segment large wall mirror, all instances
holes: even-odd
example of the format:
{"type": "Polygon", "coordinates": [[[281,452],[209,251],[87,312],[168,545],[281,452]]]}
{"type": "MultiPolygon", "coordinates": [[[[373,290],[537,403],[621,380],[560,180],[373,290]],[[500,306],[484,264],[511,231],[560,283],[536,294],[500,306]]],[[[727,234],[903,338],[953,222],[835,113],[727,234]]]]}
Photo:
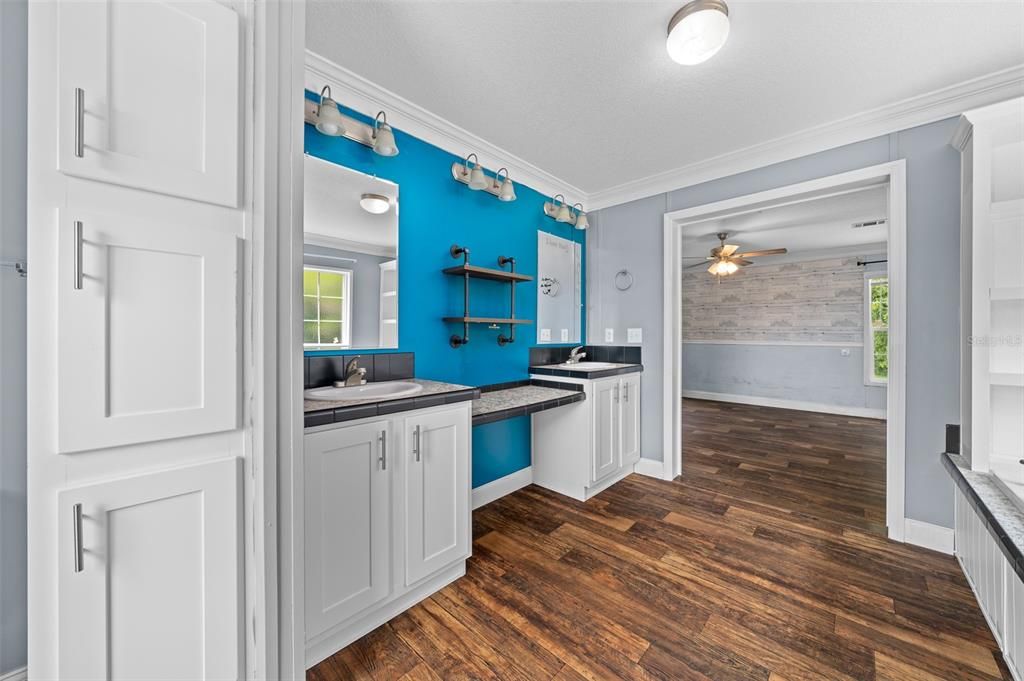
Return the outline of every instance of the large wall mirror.
{"type": "Polygon", "coordinates": [[[537,315],[538,343],[579,343],[581,335],[581,308],[582,300],[581,283],[582,249],[578,243],[543,232],[538,232],[538,294],[537,315]]]}
{"type": "Polygon", "coordinates": [[[303,337],[305,349],[369,349],[398,347],[398,185],[307,155],[304,162],[303,337]]]}

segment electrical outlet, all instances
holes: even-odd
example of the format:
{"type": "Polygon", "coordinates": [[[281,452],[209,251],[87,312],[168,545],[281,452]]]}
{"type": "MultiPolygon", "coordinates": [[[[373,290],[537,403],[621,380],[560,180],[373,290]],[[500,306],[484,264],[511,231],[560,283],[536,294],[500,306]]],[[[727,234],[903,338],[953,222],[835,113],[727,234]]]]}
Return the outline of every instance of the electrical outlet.
{"type": "Polygon", "coordinates": [[[845,357],[849,357],[851,354],[851,352],[849,348],[842,348],[841,351],[841,356],[845,357]]]}
{"type": "Polygon", "coordinates": [[[564,343],[569,341],[569,330],[567,329],[561,329],[560,335],[561,341],[562,342],[564,343]]]}
{"type": "Polygon", "coordinates": [[[540,339],[543,343],[543,341],[551,341],[551,330],[543,327],[540,331],[540,339]]]}
{"type": "Polygon", "coordinates": [[[642,343],[642,328],[627,328],[627,343],[642,343]]]}
{"type": "Polygon", "coordinates": [[[606,328],[604,334],[604,342],[609,343],[614,342],[614,328],[606,328]]]}

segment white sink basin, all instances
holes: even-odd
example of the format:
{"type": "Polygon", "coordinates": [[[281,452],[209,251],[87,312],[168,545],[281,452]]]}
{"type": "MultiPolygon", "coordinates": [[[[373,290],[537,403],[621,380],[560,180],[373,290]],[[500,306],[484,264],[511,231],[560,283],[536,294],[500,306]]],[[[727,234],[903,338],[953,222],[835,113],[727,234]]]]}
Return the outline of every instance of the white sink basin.
{"type": "Polygon", "coordinates": [[[404,397],[416,394],[423,390],[423,386],[419,384],[405,381],[393,381],[389,382],[371,383],[363,385],[340,387],[324,387],[311,389],[304,392],[305,398],[312,400],[331,401],[357,399],[392,398],[404,397]]]}
{"type": "Polygon", "coordinates": [[[610,369],[615,368],[620,365],[614,363],[602,362],[583,361],[575,363],[569,363],[567,362],[560,365],[561,367],[586,371],[595,370],[610,369]]]}

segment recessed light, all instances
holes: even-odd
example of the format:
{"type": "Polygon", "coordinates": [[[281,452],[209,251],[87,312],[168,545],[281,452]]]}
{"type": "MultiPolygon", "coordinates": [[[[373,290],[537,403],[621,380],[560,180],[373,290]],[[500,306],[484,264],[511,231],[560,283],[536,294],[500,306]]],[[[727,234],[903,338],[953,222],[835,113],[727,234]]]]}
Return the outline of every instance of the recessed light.
{"type": "Polygon", "coordinates": [[[388,211],[390,207],[390,201],[387,196],[369,193],[362,194],[359,202],[361,207],[366,211],[373,214],[382,214],[388,211]]]}
{"type": "Polygon", "coordinates": [[[669,24],[666,45],[669,56],[678,63],[685,65],[696,65],[709,59],[720,50],[728,38],[730,26],[728,5],[722,0],[693,0],[681,8],[672,18],[669,24]]]}

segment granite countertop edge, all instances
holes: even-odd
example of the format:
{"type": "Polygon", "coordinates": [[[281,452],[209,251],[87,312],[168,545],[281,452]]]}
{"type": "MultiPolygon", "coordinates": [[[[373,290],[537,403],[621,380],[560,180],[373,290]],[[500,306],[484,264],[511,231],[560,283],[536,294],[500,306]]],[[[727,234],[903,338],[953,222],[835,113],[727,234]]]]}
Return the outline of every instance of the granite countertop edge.
{"type": "Polygon", "coordinates": [[[546,375],[588,379],[594,379],[639,372],[643,372],[643,365],[634,363],[616,363],[615,367],[599,369],[589,369],[571,368],[560,364],[550,365],[538,365],[529,367],[529,372],[538,375],[546,375]]]}

